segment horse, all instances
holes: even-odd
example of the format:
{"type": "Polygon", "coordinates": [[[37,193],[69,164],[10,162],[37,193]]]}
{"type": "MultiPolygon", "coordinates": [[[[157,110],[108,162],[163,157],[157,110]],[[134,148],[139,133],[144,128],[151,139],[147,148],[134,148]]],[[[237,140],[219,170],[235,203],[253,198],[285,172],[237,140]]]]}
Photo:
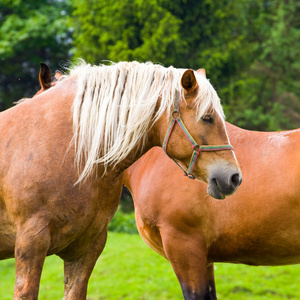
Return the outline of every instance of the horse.
{"type": "Polygon", "coordinates": [[[0,235],[0,259],[16,257],[14,299],[37,299],[42,268],[46,256],[56,254],[64,261],[64,299],[86,299],[88,281],[95,264],[105,245],[107,236],[107,226],[117,209],[122,188],[124,171],[151,148],[157,146],[164,147],[166,153],[177,162],[189,177],[208,183],[208,193],[217,198],[233,194],[241,182],[242,176],[232,147],[229,143],[224,123],[222,106],[216,92],[208,81],[191,69],[178,69],[149,63],[125,62],[108,65],[92,66],[83,62],[80,66],[71,68],[69,75],[62,76],[51,88],[44,86],[44,90],[33,98],[22,100],[15,106],[0,113],[0,214],[1,218],[0,235]]]}
{"type": "Polygon", "coordinates": [[[260,132],[244,130],[226,122],[226,129],[243,173],[243,183],[234,195],[228,196],[224,201],[217,201],[205,193],[205,185],[201,182],[190,181],[185,178],[171,161],[166,157],[161,149],[156,147],[152,149],[125,171],[124,184],[130,191],[134,200],[136,224],[143,240],[155,251],[169,260],[178,279],[185,300],[217,299],[214,275],[214,262],[254,265],[275,266],[300,263],[300,187],[299,183],[300,173],[300,155],[298,150],[300,145],[300,129],[280,132],[260,132]]]}

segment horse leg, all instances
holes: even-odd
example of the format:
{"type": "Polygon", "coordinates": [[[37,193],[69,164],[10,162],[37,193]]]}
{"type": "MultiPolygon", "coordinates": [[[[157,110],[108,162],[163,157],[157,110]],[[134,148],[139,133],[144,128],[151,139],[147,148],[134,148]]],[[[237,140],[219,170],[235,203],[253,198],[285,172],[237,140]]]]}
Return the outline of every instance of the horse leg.
{"type": "MultiPolygon", "coordinates": [[[[193,276],[187,279],[183,276],[181,277],[177,276],[180,283],[183,294],[185,300],[215,300],[217,299],[214,281],[209,280],[209,268],[211,267],[206,267],[202,262],[200,267],[198,263],[199,270],[198,268],[199,277],[194,283],[192,279],[197,277],[193,276]]],[[[172,264],[174,270],[177,275],[174,264],[172,264]]],[[[189,274],[190,277],[193,274],[189,274]]],[[[190,270],[185,271],[189,272],[190,270]]]]}
{"type": "Polygon", "coordinates": [[[211,300],[217,300],[216,288],[215,285],[214,269],[214,265],[213,263],[209,263],[207,267],[207,273],[209,285],[210,297],[211,300]]]}
{"type": "Polygon", "coordinates": [[[105,229],[88,247],[80,256],[75,259],[70,260],[64,259],[64,273],[65,277],[64,281],[65,285],[64,296],[64,300],[69,300],[73,299],[80,300],[86,299],[87,291],[88,281],[96,262],[98,258],[102,252],[106,243],[107,235],[107,230],[105,229]]]}
{"type": "Polygon", "coordinates": [[[17,233],[15,248],[15,260],[16,264],[15,269],[15,281],[14,300],[21,299],[31,300],[38,299],[39,286],[41,274],[46,255],[50,246],[50,235],[48,226],[39,226],[38,221],[34,220],[30,220],[21,226],[22,230],[17,233]]]}
{"type": "Polygon", "coordinates": [[[172,229],[161,233],[165,253],[167,258],[170,262],[177,277],[180,283],[183,295],[185,300],[211,300],[216,299],[214,280],[212,281],[213,274],[212,271],[213,266],[207,267],[206,249],[204,240],[197,234],[189,234],[172,229]]]}

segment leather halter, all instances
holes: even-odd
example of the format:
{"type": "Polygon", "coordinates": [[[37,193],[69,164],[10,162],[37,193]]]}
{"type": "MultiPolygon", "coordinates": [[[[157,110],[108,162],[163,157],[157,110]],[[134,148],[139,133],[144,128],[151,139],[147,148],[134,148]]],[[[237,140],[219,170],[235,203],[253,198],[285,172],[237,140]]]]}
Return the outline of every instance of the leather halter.
{"type": "Polygon", "coordinates": [[[195,163],[200,152],[210,152],[228,150],[233,150],[233,146],[228,144],[229,145],[199,145],[193,138],[184,124],[179,111],[179,91],[176,91],[175,109],[171,115],[172,118],[169,125],[162,147],[164,151],[181,169],[184,173],[184,175],[191,179],[195,179],[195,176],[192,174],[195,163]],[[172,157],[167,154],[167,146],[173,129],[176,123],[178,124],[189,141],[192,145],[193,151],[189,165],[187,172],[173,157],[172,157]]]}

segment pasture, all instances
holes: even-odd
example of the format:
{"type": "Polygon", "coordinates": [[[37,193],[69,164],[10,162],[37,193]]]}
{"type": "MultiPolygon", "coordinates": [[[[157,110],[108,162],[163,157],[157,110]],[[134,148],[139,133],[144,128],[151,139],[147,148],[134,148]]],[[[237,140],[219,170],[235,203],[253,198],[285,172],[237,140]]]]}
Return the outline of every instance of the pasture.
{"type": "MultiPolygon", "coordinates": [[[[139,235],[109,232],[106,248],[98,261],[91,277],[88,290],[88,300],[117,300],[121,299],[132,300],[183,300],[180,287],[169,263],[145,245],[139,235]]],[[[300,265],[277,267],[251,267],[242,265],[224,264],[216,264],[215,271],[217,290],[219,300],[265,300],[288,299],[300,299],[300,265]]],[[[46,259],[40,287],[39,299],[44,300],[63,299],[63,261],[54,255],[46,259]]],[[[14,281],[14,259],[0,261],[0,300],[12,300],[14,281]]]]}

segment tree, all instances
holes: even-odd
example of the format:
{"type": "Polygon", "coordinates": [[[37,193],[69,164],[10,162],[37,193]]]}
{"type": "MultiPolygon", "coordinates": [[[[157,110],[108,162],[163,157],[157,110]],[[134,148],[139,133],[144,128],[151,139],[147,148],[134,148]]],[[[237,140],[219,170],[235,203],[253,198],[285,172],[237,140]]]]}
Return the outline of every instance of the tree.
{"type": "Polygon", "coordinates": [[[54,0],[40,1],[29,0],[25,1],[17,0],[0,0],[0,109],[2,110],[12,105],[13,102],[25,96],[32,96],[38,87],[38,75],[40,62],[45,62],[51,65],[53,69],[59,67],[60,62],[66,62],[70,57],[69,53],[71,33],[68,29],[66,15],[68,11],[68,7],[65,1],[54,0]]]}
{"type": "Polygon", "coordinates": [[[246,128],[262,130],[274,130],[300,127],[300,83],[298,79],[300,74],[300,67],[298,55],[300,44],[300,3],[296,0],[285,1],[277,0],[271,1],[257,1],[254,18],[257,28],[249,27],[249,33],[255,34],[255,38],[257,49],[254,60],[249,67],[247,71],[241,74],[241,80],[235,80],[234,85],[228,87],[238,89],[235,94],[234,100],[229,102],[228,113],[230,120],[234,123],[246,128]],[[240,108],[233,111],[234,107],[240,108]]]}
{"type": "Polygon", "coordinates": [[[79,0],[74,0],[73,5],[74,46],[74,52],[76,57],[82,57],[90,62],[98,63],[104,60],[120,61],[121,60],[136,60],[143,61],[150,60],[163,63],[170,63],[174,62],[172,53],[182,48],[179,38],[179,26],[181,21],[160,5],[157,0],[151,0],[147,1],[139,0],[114,0],[110,1],[104,0],[91,0],[87,1],[79,0]]]}
{"type": "Polygon", "coordinates": [[[218,79],[236,72],[243,64],[246,68],[250,60],[249,53],[251,48],[240,23],[240,11],[241,6],[249,7],[247,0],[236,1],[221,0],[217,2],[212,0],[183,0],[179,1],[161,0],[115,0],[111,1],[103,0],[73,1],[74,53],[76,57],[83,57],[89,61],[98,63],[103,60],[107,59],[115,61],[124,60],[149,60],[162,63],[166,65],[171,64],[177,67],[190,67],[196,69],[204,66],[214,79],[218,79]]]}
{"type": "Polygon", "coordinates": [[[262,35],[263,41],[262,46],[263,50],[254,67],[265,83],[266,89],[266,96],[269,100],[270,106],[279,103],[282,107],[282,111],[284,115],[289,117],[298,128],[300,124],[300,81],[296,79],[300,77],[299,49],[300,45],[300,2],[296,0],[290,0],[282,1],[276,0],[271,3],[270,7],[272,13],[263,17],[268,21],[269,27],[262,35]]]}
{"type": "Polygon", "coordinates": [[[260,55],[262,41],[258,38],[261,34],[261,26],[264,21],[261,15],[262,0],[250,1],[246,0],[234,1],[222,0],[218,1],[208,0],[179,0],[175,1],[165,0],[151,0],[147,1],[137,0],[115,0],[111,1],[103,0],[74,0],[73,4],[74,50],[75,56],[84,58],[91,62],[98,63],[106,59],[114,61],[125,60],[149,60],[167,65],[171,64],[176,67],[205,68],[210,79],[217,89],[222,100],[229,120],[251,127],[258,127],[263,123],[268,129],[269,117],[259,124],[251,121],[249,113],[244,116],[244,110],[255,108],[256,112],[264,113],[251,105],[256,103],[257,92],[259,92],[259,83],[254,77],[249,75],[249,71],[256,57],[260,55]],[[254,88],[251,93],[249,87],[254,88]]]}
{"type": "Polygon", "coordinates": [[[10,106],[13,101],[25,96],[31,96],[36,89],[39,63],[43,61],[49,64],[52,70],[67,62],[73,53],[75,58],[81,57],[91,63],[98,63],[108,60],[116,61],[125,60],[151,61],[162,64],[194,69],[205,68],[222,101],[228,121],[246,128],[264,130],[283,129],[300,126],[300,84],[299,80],[300,68],[298,53],[300,41],[300,2],[296,0],[237,0],[233,1],[225,0],[75,0],[50,0],[42,1],[0,0],[0,109],[10,106]],[[72,53],[70,47],[73,39],[72,53]]]}

